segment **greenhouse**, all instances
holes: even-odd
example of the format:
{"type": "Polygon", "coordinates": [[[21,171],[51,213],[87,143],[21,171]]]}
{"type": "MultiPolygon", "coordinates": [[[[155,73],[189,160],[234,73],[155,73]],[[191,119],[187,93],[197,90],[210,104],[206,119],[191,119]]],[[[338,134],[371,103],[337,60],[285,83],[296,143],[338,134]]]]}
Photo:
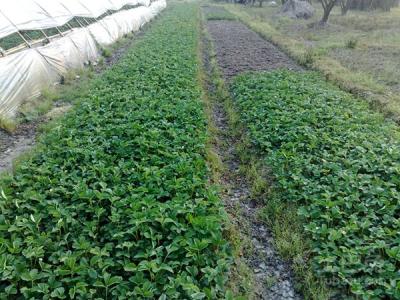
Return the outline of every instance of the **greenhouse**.
{"type": "Polygon", "coordinates": [[[166,5],[164,0],[153,1],[147,0],[84,0],[57,1],[37,0],[19,0],[17,1],[5,1],[0,8],[0,39],[12,38],[16,40],[10,49],[1,49],[0,64],[0,116],[7,117],[13,117],[22,101],[28,101],[32,98],[38,96],[42,90],[51,83],[59,83],[64,73],[72,69],[81,68],[96,61],[100,54],[100,48],[111,44],[128,33],[136,31],[160,12],[166,5]]]}

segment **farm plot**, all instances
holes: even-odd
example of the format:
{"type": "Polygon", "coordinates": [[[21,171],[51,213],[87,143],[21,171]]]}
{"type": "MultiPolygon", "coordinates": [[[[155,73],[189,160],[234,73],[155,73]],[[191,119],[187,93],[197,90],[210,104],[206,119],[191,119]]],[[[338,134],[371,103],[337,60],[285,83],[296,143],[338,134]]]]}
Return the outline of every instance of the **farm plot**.
{"type": "Polygon", "coordinates": [[[392,123],[384,120],[382,116],[371,112],[366,104],[329,85],[313,73],[292,73],[285,70],[268,73],[242,75],[236,78],[232,87],[235,103],[242,123],[246,125],[251,142],[275,177],[274,192],[268,201],[298,205],[298,212],[304,219],[304,228],[312,238],[312,261],[315,272],[341,291],[340,298],[344,297],[343,290],[364,299],[400,299],[400,158],[399,129],[392,123]]]}
{"type": "Polygon", "coordinates": [[[198,7],[193,4],[180,4],[169,9],[151,27],[147,33],[121,61],[94,81],[87,98],[42,137],[39,151],[18,167],[14,175],[2,179],[0,183],[0,298],[6,298],[147,299],[184,299],[221,298],[224,287],[225,275],[229,263],[228,248],[222,237],[222,224],[223,216],[218,197],[207,185],[208,172],[205,161],[206,124],[197,80],[198,66],[197,50],[198,32],[198,7]]]}
{"type": "Polygon", "coordinates": [[[208,17],[216,19],[210,19],[207,23],[207,28],[215,43],[215,49],[219,64],[225,78],[228,80],[242,72],[251,71],[261,71],[282,68],[286,68],[296,70],[300,69],[291,59],[271,43],[265,40],[256,33],[248,28],[243,24],[237,21],[227,20],[225,15],[216,13],[208,17]],[[225,19],[216,20],[217,16],[225,19]]]}
{"type": "Polygon", "coordinates": [[[205,24],[207,31],[204,37],[204,67],[207,71],[207,89],[210,106],[209,112],[215,141],[214,150],[223,166],[220,170],[218,184],[222,187],[221,197],[232,224],[237,224],[235,233],[231,235],[233,245],[237,245],[237,240],[242,240],[239,251],[234,252],[243,254],[235,257],[235,263],[231,271],[234,282],[230,282],[235,292],[244,292],[243,299],[269,299],[280,300],[303,299],[302,295],[296,291],[298,283],[295,279],[290,264],[282,258],[274,246],[274,238],[270,229],[258,216],[263,206],[265,182],[259,176],[255,181],[255,165],[246,158],[253,151],[245,146],[243,129],[236,127],[237,115],[233,113],[231,100],[223,78],[229,83],[238,73],[247,71],[275,69],[281,67],[296,69],[301,69],[278,49],[239,22],[231,20],[232,16],[227,11],[211,6],[204,6],[203,11],[204,15],[207,20],[205,24]],[[243,270],[243,265],[246,266],[254,272],[243,270]]]}

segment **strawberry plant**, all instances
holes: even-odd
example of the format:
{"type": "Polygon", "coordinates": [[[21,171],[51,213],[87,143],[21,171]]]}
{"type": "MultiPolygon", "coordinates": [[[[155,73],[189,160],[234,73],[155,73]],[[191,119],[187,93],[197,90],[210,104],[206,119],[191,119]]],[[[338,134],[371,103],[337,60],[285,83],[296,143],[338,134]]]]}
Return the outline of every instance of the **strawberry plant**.
{"type": "Polygon", "coordinates": [[[400,299],[400,135],[397,126],[383,118],[380,114],[371,112],[366,104],[329,85],[313,73],[292,73],[285,71],[276,71],[271,73],[249,74],[238,77],[233,84],[232,91],[241,121],[246,127],[252,143],[275,177],[275,195],[279,200],[294,203],[299,207],[298,212],[304,219],[304,228],[310,234],[313,243],[312,264],[318,275],[325,278],[341,291],[346,290],[357,299],[400,299]]]}
{"type": "Polygon", "coordinates": [[[0,299],[215,299],[222,296],[226,271],[230,261],[228,247],[222,236],[223,213],[217,194],[207,186],[208,171],[205,160],[206,124],[197,80],[198,7],[194,3],[171,6],[148,30],[145,34],[119,63],[94,80],[87,94],[77,107],[41,138],[39,151],[30,159],[19,166],[14,175],[0,181],[0,299]]]}

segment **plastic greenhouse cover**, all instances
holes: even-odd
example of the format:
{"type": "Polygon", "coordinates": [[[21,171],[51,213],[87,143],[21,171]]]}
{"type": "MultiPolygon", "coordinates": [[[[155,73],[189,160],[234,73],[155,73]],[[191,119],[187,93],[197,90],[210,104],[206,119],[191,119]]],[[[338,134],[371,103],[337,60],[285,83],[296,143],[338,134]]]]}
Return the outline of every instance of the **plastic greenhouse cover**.
{"type": "MultiPolygon", "coordinates": [[[[80,3],[90,11],[90,15],[87,16],[96,18],[100,16],[106,12],[107,10],[114,9],[114,4],[112,3],[108,0],[80,0],[80,3]]],[[[68,5],[68,2],[66,2],[66,5],[68,5]]]]}
{"type": "MultiPolygon", "coordinates": [[[[125,34],[132,31],[136,31],[145,23],[151,19],[153,15],[151,8],[145,7],[139,7],[137,8],[118,12],[110,16],[108,16],[100,21],[90,25],[87,27],[92,35],[93,35],[98,44],[102,46],[106,46],[111,44],[121,37],[125,34]]],[[[153,7],[156,9],[155,3],[162,2],[160,1],[155,2],[153,7]]]]}
{"type": "Polygon", "coordinates": [[[92,13],[82,4],[86,1],[74,0],[55,0],[51,1],[47,0],[29,0],[36,3],[37,7],[40,11],[44,11],[49,18],[56,20],[59,24],[58,26],[64,25],[66,22],[63,23],[63,21],[68,20],[67,22],[74,17],[80,16],[81,17],[89,17],[92,13]]]}
{"type": "Polygon", "coordinates": [[[7,36],[15,32],[15,28],[9,21],[1,12],[1,8],[0,10],[0,38],[7,36]]]}
{"type": "MultiPolygon", "coordinates": [[[[70,15],[75,16],[86,17],[90,17],[92,14],[84,4],[86,2],[83,0],[82,2],[79,0],[56,0],[53,2],[56,2],[66,10],[70,15]]],[[[46,8],[45,2],[46,3],[48,2],[48,0],[36,0],[41,6],[46,8]]]]}
{"type": "Polygon", "coordinates": [[[125,1],[123,0],[109,0],[111,3],[112,4],[111,9],[115,10],[119,10],[120,9],[125,5],[125,1]]]}
{"type": "Polygon", "coordinates": [[[47,0],[14,0],[12,1],[6,1],[0,5],[0,38],[4,37],[12,33],[22,30],[32,30],[43,29],[61,26],[68,22],[75,16],[87,16],[92,14],[80,4],[80,1],[70,0],[61,2],[56,0],[51,1],[47,0]]]}
{"type": "Polygon", "coordinates": [[[34,49],[28,49],[21,52],[11,55],[0,60],[0,114],[3,115],[10,116],[14,115],[16,109],[22,101],[28,101],[39,95],[40,91],[44,88],[44,83],[54,82],[59,77],[48,65],[45,59],[34,49]]]}
{"type": "Polygon", "coordinates": [[[125,0],[124,3],[125,1],[125,5],[135,5],[139,4],[139,0],[125,0]]]}
{"type": "Polygon", "coordinates": [[[150,7],[140,7],[121,11],[92,24],[85,28],[76,29],[64,36],[59,38],[44,46],[25,50],[2,58],[0,58],[0,115],[3,116],[13,117],[22,102],[31,100],[39,95],[42,90],[52,84],[59,82],[60,78],[69,70],[83,67],[85,63],[96,60],[100,54],[95,43],[102,45],[107,45],[112,43],[125,34],[132,31],[136,31],[145,23],[149,21],[163,9],[167,6],[165,0],[159,0],[152,3],[150,7]]]}
{"type": "MultiPolygon", "coordinates": [[[[0,27],[0,38],[5,36],[12,32],[16,32],[19,30],[44,29],[45,28],[55,27],[59,25],[56,18],[53,18],[47,14],[34,2],[30,0],[16,0],[12,1],[5,1],[1,4],[0,8],[1,16],[0,27]]],[[[65,17],[61,22],[69,21],[70,15],[65,20],[65,17]]]]}
{"type": "MultiPolygon", "coordinates": [[[[142,5],[146,6],[150,6],[151,2],[150,0],[139,0],[139,4],[142,5]]],[[[161,2],[163,1],[159,1],[157,2],[161,2]]]]}
{"type": "Polygon", "coordinates": [[[8,1],[2,1],[0,8],[0,38],[4,37],[21,30],[31,30],[44,29],[61,26],[68,22],[74,17],[78,16],[83,17],[91,17],[96,18],[103,14],[109,10],[118,10],[127,5],[133,5],[140,4],[149,6],[150,0],[18,0],[8,1]]]}

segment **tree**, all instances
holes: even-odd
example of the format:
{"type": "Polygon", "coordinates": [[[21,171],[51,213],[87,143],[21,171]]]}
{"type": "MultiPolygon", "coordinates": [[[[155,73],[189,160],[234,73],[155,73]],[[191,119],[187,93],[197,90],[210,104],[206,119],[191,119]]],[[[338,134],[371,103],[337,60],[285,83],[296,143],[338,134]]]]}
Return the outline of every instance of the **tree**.
{"type": "Polygon", "coordinates": [[[337,1],[338,0],[320,0],[324,11],[323,16],[320,22],[320,25],[324,25],[327,23],[329,16],[337,1]]]}
{"type": "Polygon", "coordinates": [[[350,7],[351,1],[352,0],[341,0],[340,4],[341,8],[341,12],[342,16],[346,15],[350,7]]]}

